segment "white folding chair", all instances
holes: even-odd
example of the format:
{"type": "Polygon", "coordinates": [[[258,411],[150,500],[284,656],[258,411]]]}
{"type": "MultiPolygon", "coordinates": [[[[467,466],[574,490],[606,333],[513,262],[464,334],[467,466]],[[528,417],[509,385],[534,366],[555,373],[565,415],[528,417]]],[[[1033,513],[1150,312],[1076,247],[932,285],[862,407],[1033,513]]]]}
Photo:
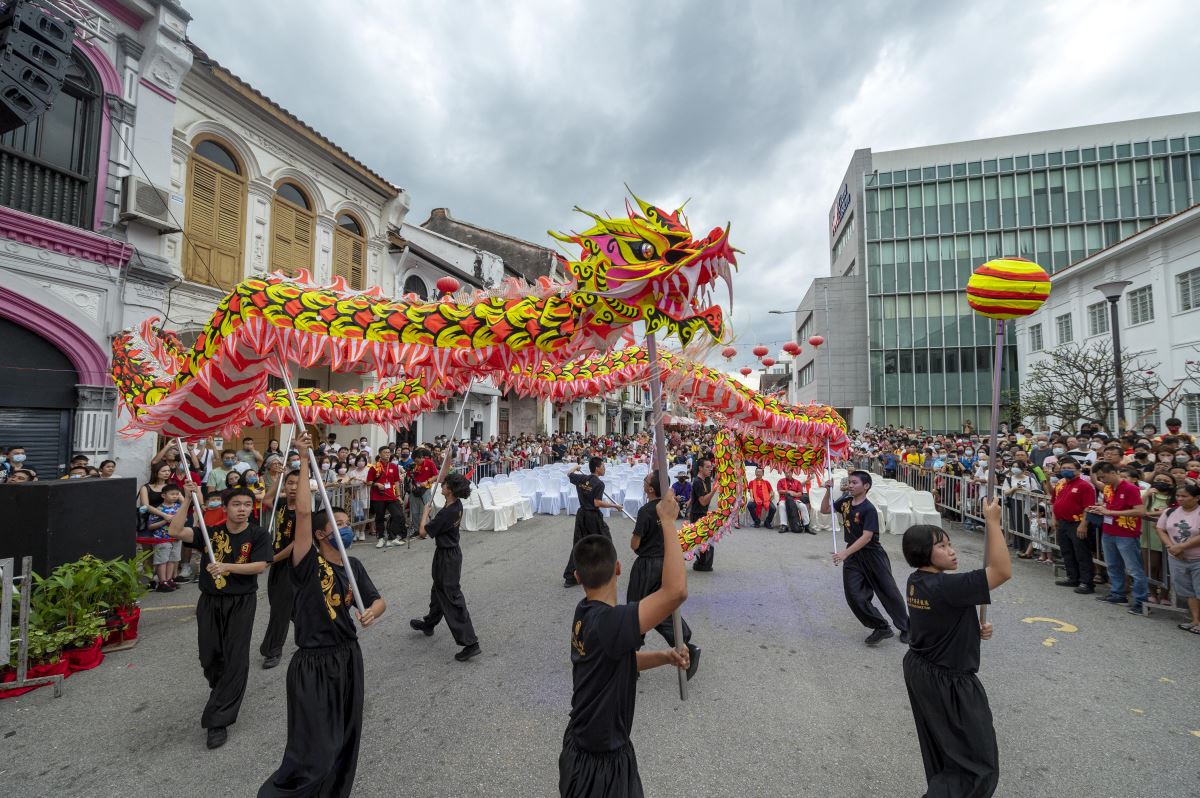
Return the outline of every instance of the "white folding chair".
{"type": "Polygon", "coordinates": [[[537,512],[554,515],[561,513],[563,506],[560,489],[556,478],[543,476],[539,481],[540,493],[537,506],[537,512]]]}

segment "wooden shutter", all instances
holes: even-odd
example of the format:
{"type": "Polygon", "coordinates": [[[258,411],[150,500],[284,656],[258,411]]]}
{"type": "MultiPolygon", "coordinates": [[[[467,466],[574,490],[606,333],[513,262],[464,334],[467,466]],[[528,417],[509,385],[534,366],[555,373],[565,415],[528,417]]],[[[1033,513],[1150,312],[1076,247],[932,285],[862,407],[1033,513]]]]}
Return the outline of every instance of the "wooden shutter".
{"type": "Polygon", "coordinates": [[[244,224],[245,188],[244,181],[193,155],[190,162],[185,226],[184,257],[185,279],[229,290],[240,280],[242,275],[242,247],[244,224]]]}
{"type": "Polygon", "coordinates": [[[271,271],[281,271],[290,276],[294,276],[300,269],[312,270],[314,230],[314,220],[312,215],[286,201],[276,197],[273,202],[271,226],[272,230],[271,271]]]}
{"type": "Polygon", "coordinates": [[[365,275],[365,241],[340,227],[335,230],[333,275],[344,277],[349,287],[356,290],[360,290],[364,287],[365,275]]]}

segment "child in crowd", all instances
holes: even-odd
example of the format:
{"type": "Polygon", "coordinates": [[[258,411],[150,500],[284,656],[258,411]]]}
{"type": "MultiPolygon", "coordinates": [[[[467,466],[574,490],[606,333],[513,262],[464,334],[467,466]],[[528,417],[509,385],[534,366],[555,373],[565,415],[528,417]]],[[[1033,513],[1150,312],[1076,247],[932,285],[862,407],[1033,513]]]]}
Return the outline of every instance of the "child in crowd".
{"type": "Polygon", "coordinates": [[[153,546],[153,561],[157,592],[171,592],[177,589],[176,578],[181,557],[181,542],[172,538],[166,529],[174,516],[182,506],[183,492],[177,485],[167,483],[161,492],[161,504],[156,507],[150,507],[148,512],[157,517],[150,520],[148,528],[153,538],[163,541],[153,546]]]}
{"type": "Polygon", "coordinates": [[[1044,504],[1038,503],[1032,508],[1030,516],[1030,534],[1031,540],[1029,546],[1022,556],[1027,559],[1036,557],[1038,562],[1050,564],[1052,560],[1050,545],[1047,509],[1044,504]]]}

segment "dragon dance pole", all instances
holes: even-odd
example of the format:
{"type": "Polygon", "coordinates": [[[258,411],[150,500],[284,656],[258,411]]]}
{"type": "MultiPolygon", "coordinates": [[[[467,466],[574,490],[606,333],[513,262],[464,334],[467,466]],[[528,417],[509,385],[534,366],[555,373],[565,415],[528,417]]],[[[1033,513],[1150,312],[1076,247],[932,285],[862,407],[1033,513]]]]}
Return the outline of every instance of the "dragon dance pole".
{"type": "MultiPolygon", "coordinates": [[[[991,423],[988,454],[988,471],[985,497],[994,500],[997,487],[997,475],[996,468],[998,459],[997,454],[998,440],[999,410],[1004,342],[1004,319],[995,319],[995,350],[993,368],[993,391],[991,413],[991,423]]],[[[983,566],[985,570],[988,562],[987,530],[985,521],[985,543],[983,553],[983,566]]],[[[987,605],[979,605],[980,624],[986,622],[987,614],[987,605]]]]}
{"type": "Polygon", "coordinates": [[[840,525],[840,519],[838,519],[837,514],[833,507],[832,492],[832,485],[834,472],[831,454],[831,444],[827,439],[826,444],[826,469],[828,473],[828,484],[830,485],[826,490],[829,495],[831,518],[831,533],[834,553],[838,553],[838,533],[840,525]]]}
{"type": "MultiPolygon", "coordinates": [[[[216,563],[211,543],[206,524],[203,517],[203,506],[196,507],[197,511],[196,516],[201,532],[205,549],[211,563],[216,563]]],[[[182,463],[186,469],[187,460],[187,456],[182,443],[182,438],[176,436],[175,441],[179,451],[182,463]]],[[[214,584],[218,578],[223,580],[223,577],[214,577],[214,584]]]]}
{"type": "Polygon", "coordinates": [[[467,402],[474,385],[475,378],[472,376],[463,397],[462,405],[447,441],[446,451],[443,458],[443,462],[439,470],[438,483],[443,482],[448,475],[450,461],[453,451],[453,443],[454,437],[464,416],[467,402]]]}
{"type": "Polygon", "coordinates": [[[290,426],[291,435],[281,450],[283,455],[284,465],[279,479],[275,487],[275,495],[271,507],[267,531],[269,535],[274,533],[276,517],[276,510],[281,492],[282,485],[286,481],[288,453],[292,444],[292,440],[296,437],[295,431],[297,428],[296,423],[290,426]]]}
{"type": "MultiPolygon", "coordinates": [[[[636,524],[636,518],[629,514],[622,506],[621,510],[622,514],[626,516],[630,520],[636,524]]],[[[607,493],[602,493],[603,498],[615,504],[617,503],[609,497],[607,493]]]]}
{"type": "MultiPolygon", "coordinates": [[[[654,414],[655,456],[654,462],[659,474],[658,496],[662,499],[670,489],[670,478],[668,472],[667,451],[662,412],[662,386],[654,331],[646,330],[646,347],[649,363],[651,396],[654,414]]],[[[681,653],[686,645],[683,640],[681,616],[677,610],[672,613],[671,618],[676,647],[681,653]]],[[[686,675],[683,670],[678,669],[680,699],[686,701],[688,695],[686,675]]]]}
{"type": "MultiPolygon", "coordinates": [[[[349,558],[340,534],[335,530],[332,537],[342,559],[345,574],[352,593],[354,603],[360,615],[366,612],[362,600],[349,558]]],[[[326,523],[333,523],[333,509],[324,482],[320,475],[317,459],[314,450],[310,447],[308,451],[310,469],[315,478],[322,503],[327,515],[326,523]]],[[[302,414],[291,381],[287,366],[282,356],[277,351],[276,355],[293,415],[293,420],[298,426],[301,422],[302,414]]]]}

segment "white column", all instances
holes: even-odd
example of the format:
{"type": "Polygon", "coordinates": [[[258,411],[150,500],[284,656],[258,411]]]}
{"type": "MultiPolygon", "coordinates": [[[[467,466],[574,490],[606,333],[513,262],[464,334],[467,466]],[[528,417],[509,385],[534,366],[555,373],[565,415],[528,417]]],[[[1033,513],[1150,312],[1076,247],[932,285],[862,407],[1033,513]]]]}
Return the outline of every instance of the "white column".
{"type": "Polygon", "coordinates": [[[574,403],[573,407],[572,426],[572,432],[583,433],[585,429],[585,403],[581,401],[574,403]]]}
{"type": "Polygon", "coordinates": [[[488,418],[483,437],[484,442],[488,441],[491,436],[499,437],[499,396],[492,396],[490,399],[488,418]]]}
{"type": "Polygon", "coordinates": [[[424,432],[424,425],[425,413],[416,418],[415,423],[415,436],[417,445],[425,441],[424,432]]]}
{"type": "Polygon", "coordinates": [[[553,409],[553,403],[548,400],[539,400],[541,404],[542,416],[542,434],[551,434],[557,431],[553,425],[554,418],[553,409]]]}

